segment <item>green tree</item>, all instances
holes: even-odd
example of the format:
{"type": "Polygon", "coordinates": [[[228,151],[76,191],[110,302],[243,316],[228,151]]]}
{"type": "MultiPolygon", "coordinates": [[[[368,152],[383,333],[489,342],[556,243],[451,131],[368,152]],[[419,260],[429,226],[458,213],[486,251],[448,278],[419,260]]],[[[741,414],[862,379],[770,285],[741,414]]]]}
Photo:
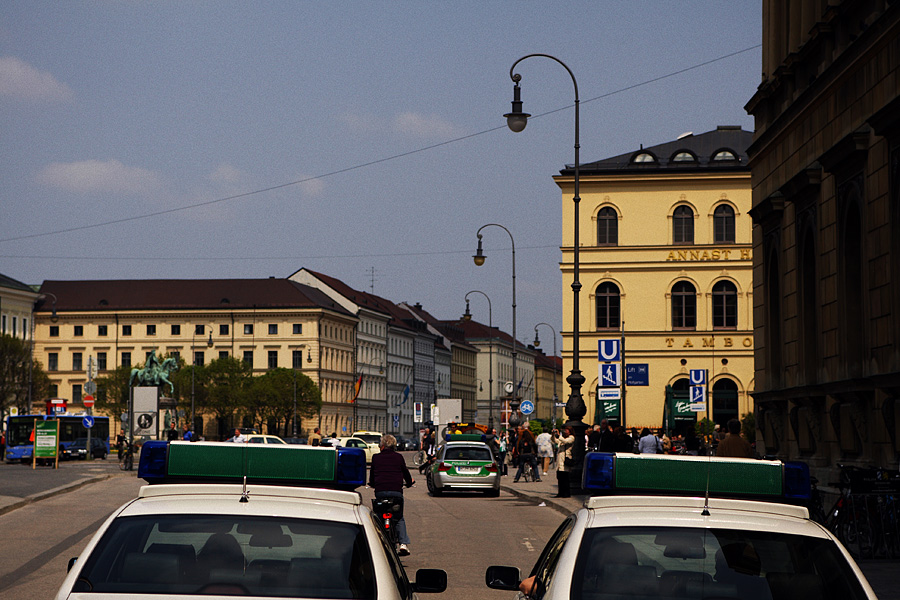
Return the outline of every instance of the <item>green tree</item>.
{"type": "Polygon", "coordinates": [[[240,417],[239,412],[246,411],[248,393],[252,378],[251,368],[243,361],[233,357],[230,356],[213,360],[206,368],[197,367],[195,378],[195,388],[205,387],[206,393],[202,395],[197,394],[194,399],[197,412],[201,410],[214,414],[220,423],[234,422],[235,418],[240,417]]]}
{"type": "Polygon", "coordinates": [[[120,365],[115,370],[107,371],[105,375],[98,377],[94,380],[97,388],[95,408],[115,419],[128,410],[128,406],[130,391],[129,380],[132,366],[120,365]]]}
{"type": "Polygon", "coordinates": [[[708,440],[715,430],[715,423],[707,418],[705,417],[695,424],[695,431],[697,436],[704,440],[708,440]]]}
{"type": "Polygon", "coordinates": [[[321,408],[321,392],[314,382],[306,375],[287,368],[276,368],[254,378],[247,399],[246,414],[260,431],[263,423],[276,422],[285,435],[294,413],[294,391],[296,382],[296,390],[298,425],[301,418],[314,416],[321,408]]]}
{"type": "Polygon", "coordinates": [[[747,440],[752,443],[756,443],[756,426],[755,415],[753,412],[744,414],[741,418],[742,428],[742,433],[747,440]]]}
{"type": "Polygon", "coordinates": [[[39,362],[33,360],[31,345],[19,338],[4,333],[0,338],[0,411],[5,412],[11,407],[15,407],[25,413],[28,407],[29,391],[29,381],[31,385],[31,396],[34,409],[40,408],[36,405],[49,396],[49,380],[39,362]]]}

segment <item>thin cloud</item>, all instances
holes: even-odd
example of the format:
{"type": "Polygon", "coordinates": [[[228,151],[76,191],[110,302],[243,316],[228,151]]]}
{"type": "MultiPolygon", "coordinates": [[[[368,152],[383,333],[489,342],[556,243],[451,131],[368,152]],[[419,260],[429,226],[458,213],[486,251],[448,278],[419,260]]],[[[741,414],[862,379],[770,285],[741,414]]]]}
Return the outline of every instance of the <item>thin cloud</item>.
{"type": "Polygon", "coordinates": [[[407,112],[399,114],[395,118],[393,124],[395,130],[401,133],[418,137],[429,138],[440,137],[452,137],[460,135],[460,131],[453,125],[447,121],[436,115],[425,115],[413,112],[407,112]]]}
{"type": "Polygon", "coordinates": [[[222,163],[209,176],[210,180],[216,183],[236,183],[240,181],[244,178],[244,174],[242,171],[231,165],[222,163]]]}
{"type": "Polygon", "coordinates": [[[29,100],[56,101],[64,101],[70,99],[73,95],[72,90],[65,84],[56,80],[52,74],[40,70],[17,58],[16,57],[0,57],[0,95],[29,100]]]}
{"type": "Polygon", "coordinates": [[[117,160],[112,159],[107,161],[92,160],[67,163],[53,163],[43,168],[37,176],[38,182],[58,188],[78,193],[94,193],[101,192],[143,195],[159,189],[161,184],[160,177],[155,173],[144,168],[126,166],[117,160]]]}

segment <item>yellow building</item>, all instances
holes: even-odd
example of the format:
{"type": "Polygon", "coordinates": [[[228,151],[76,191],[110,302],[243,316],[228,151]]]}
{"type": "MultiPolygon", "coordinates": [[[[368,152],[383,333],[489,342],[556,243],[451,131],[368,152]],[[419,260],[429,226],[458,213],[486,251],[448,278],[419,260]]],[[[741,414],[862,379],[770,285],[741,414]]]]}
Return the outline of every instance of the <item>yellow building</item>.
{"type": "MultiPolygon", "coordinates": [[[[230,356],[249,362],[257,375],[275,367],[294,368],[309,376],[321,389],[323,404],[319,419],[303,421],[304,434],[320,423],[325,432],[351,426],[356,318],[316,289],[283,279],[44,281],[40,291],[42,298],[34,309],[35,358],[43,364],[51,382],[51,395],[67,398],[69,411],[81,411],[88,358],[94,358],[101,376],[121,365],[141,365],[153,349],[160,356],[183,356],[188,364],[204,365],[215,359],[230,356]]],[[[194,429],[210,439],[221,439],[228,428],[198,414],[194,429]]]]}
{"type": "MultiPolygon", "coordinates": [[[[745,152],[753,135],[736,127],[722,127],[700,135],[684,134],[677,140],[580,166],[580,368],[587,382],[582,390],[587,408],[586,423],[596,423],[604,414],[613,423],[632,427],[662,427],[668,387],[674,391],[667,423],[679,431],[696,418],[708,417],[719,424],[753,411],[749,393],[753,390],[752,258],[750,173],[745,152]],[[606,402],[598,402],[599,340],[619,340],[624,348],[624,368],[619,364],[622,389],[602,388],[606,402]],[[692,411],[688,405],[689,377],[691,370],[706,370],[709,401],[703,411],[692,411]]],[[[565,375],[572,371],[574,170],[568,166],[555,179],[562,191],[563,358],[565,375]]]]}

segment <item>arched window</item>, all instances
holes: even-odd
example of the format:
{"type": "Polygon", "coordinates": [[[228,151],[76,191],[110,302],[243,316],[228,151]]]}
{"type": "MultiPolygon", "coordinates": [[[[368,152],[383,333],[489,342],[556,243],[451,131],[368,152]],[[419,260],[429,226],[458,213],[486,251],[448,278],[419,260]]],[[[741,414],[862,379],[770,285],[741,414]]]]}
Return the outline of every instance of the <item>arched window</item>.
{"type": "Polygon", "coordinates": [[[713,286],[712,295],[713,329],[737,329],[737,290],[735,285],[729,281],[720,281],[713,286]]]}
{"type": "Polygon", "coordinates": [[[618,216],[615,210],[609,207],[605,207],[599,211],[597,220],[598,226],[598,245],[617,245],[618,241],[618,216]]]}
{"type": "Polygon", "coordinates": [[[673,214],[673,244],[693,244],[694,240],[694,217],[692,209],[683,205],[676,208],[673,214]]]}
{"type": "Polygon", "coordinates": [[[712,395],[713,421],[720,425],[722,430],[727,430],[727,422],[731,419],[739,419],[738,404],[738,387],[736,383],[730,379],[726,378],[721,378],[713,386],[712,395]]]}
{"type": "Polygon", "coordinates": [[[715,153],[713,157],[713,161],[734,161],[738,159],[734,152],[725,149],[719,151],[715,153]]]}
{"type": "Polygon", "coordinates": [[[673,329],[688,329],[692,330],[696,329],[696,291],[693,285],[686,281],[680,281],[673,286],[671,295],[672,301],[672,323],[673,329]]]}
{"type": "Polygon", "coordinates": [[[714,239],[715,243],[735,243],[735,216],[733,208],[726,203],[717,207],[714,212],[714,239]]]}
{"type": "Polygon", "coordinates": [[[656,159],[651,153],[643,152],[638,154],[633,158],[632,163],[657,163],[656,159]]]}
{"type": "Polygon", "coordinates": [[[684,163],[696,163],[697,161],[696,157],[691,153],[687,151],[681,151],[672,156],[671,162],[684,163]]]}
{"type": "Polygon", "coordinates": [[[599,285],[596,292],[596,326],[598,330],[601,329],[618,330],[620,327],[620,290],[614,283],[608,282],[604,282],[599,285]]]}

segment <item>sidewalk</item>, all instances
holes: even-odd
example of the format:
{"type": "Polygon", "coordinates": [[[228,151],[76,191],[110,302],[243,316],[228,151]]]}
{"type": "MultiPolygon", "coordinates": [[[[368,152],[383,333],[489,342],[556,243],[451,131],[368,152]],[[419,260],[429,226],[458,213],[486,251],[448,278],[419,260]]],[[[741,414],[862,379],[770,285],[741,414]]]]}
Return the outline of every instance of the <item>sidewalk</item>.
{"type": "MultiPolygon", "coordinates": [[[[540,482],[525,482],[523,478],[517,483],[513,483],[515,471],[510,467],[510,474],[501,478],[501,490],[524,499],[530,499],[539,505],[542,503],[564,515],[568,515],[578,510],[590,496],[573,494],[571,498],[552,498],[557,493],[556,470],[552,469],[540,482]]],[[[900,560],[867,560],[857,563],[880,600],[900,600],[900,560]]]]}

